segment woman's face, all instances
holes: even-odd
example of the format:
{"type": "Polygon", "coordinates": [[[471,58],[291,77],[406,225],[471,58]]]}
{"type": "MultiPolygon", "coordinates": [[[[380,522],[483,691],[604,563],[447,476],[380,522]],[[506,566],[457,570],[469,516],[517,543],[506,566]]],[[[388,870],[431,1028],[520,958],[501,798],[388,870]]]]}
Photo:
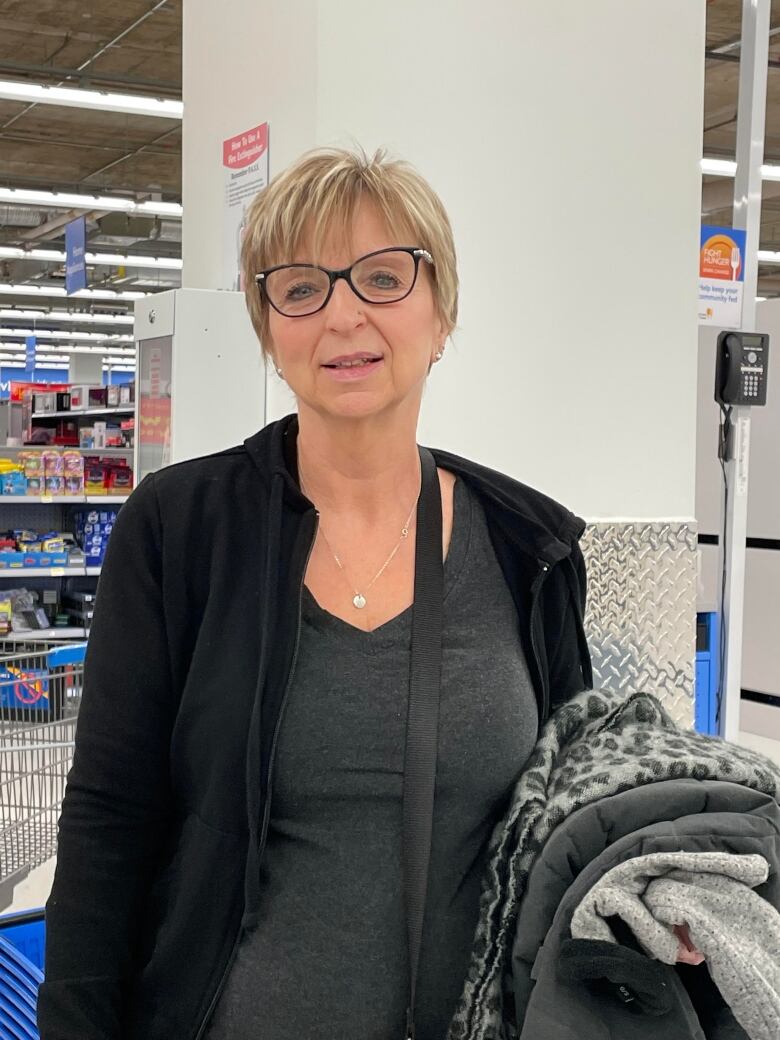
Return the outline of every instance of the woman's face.
{"type": "MultiPolygon", "coordinates": [[[[441,349],[447,334],[436,308],[428,264],[421,259],[414,288],[404,300],[382,304],[364,303],[344,279],[337,280],[327,306],[315,314],[289,318],[269,307],[269,324],[275,362],[298,400],[299,408],[310,408],[324,418],[369,418],[392,410],[419,409],[426,377],[436,352],[441,349]],[[366,354],[377,359],[364,367],[334,368],[332,362],[366,354]]],[[[418,245],[420,243],[394,240],[371,203],[362,203],[355,212],[351,249],[328,239],[318,262],[327,268],[341,270],[368,253],[396,246],[418,245]]],[[[291,262],[309,264],[313,260],[303,247],[291,262]]]]}

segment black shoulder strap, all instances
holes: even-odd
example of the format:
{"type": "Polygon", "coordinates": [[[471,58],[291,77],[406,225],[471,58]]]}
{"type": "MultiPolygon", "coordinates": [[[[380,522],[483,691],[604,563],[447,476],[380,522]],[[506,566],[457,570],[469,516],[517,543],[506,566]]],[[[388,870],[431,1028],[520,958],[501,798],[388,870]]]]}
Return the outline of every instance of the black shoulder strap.
{"type": "Polygon", "coordinates": [[[410,999],[407,1015],[406,1040],[415,1040],[414,1010],[427,888],[431,843],[437,755],[441,675],[443,582],[441,497],[435,460],[427,449],[420,448],[422,473],[421,492],[417,510],[416,555],[409,694],[403,792],[403,861],[410,972],[410,999]]]}

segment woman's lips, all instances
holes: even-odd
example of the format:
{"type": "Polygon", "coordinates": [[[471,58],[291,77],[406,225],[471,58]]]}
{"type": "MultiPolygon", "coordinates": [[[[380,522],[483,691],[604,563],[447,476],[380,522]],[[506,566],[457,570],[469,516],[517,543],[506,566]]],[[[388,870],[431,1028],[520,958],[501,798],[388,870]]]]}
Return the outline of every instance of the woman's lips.
{"type": "Polygon", "coordinates": [[[366,364],[356,365],[341,367],[333,367],[323,366],[323,370],[331,377],[337,381],[357,381],[368,378],[383,366],[384,360],[381,358],[376,360],[370,361],[366,364]]]}

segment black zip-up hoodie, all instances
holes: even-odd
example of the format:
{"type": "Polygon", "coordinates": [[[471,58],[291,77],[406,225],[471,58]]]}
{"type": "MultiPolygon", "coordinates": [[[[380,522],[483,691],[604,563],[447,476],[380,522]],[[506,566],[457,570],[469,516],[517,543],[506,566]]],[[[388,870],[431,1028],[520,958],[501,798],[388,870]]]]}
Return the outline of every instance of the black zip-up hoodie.
{"type": "MultiPolygon", "coordinates": [[[[288,416],[229,451],[168,467],[145,479],[121,510],[107,552],[89,644],[74,760],[63,804],[56,875],[47,908],[46,976],[39,995],[38,1017],[42,1040],[192,1040],[203,1035],[244,930],[255,927],[261,897],[260,866],[269,816],[275,739],[297,651],[302,581],[316,531],[316,510],[298,489],[296,455],[297,417],[288,416]]],[[[555,706],[593,682],[583,622],[586,594],[585,566],[578,542],[586,523],[551,499],[503,475],[448,453],[433,451],[438,464],[469,484],[483,505],[494,549],[517,607],[518,627],[543,722],[555,706]]]]}

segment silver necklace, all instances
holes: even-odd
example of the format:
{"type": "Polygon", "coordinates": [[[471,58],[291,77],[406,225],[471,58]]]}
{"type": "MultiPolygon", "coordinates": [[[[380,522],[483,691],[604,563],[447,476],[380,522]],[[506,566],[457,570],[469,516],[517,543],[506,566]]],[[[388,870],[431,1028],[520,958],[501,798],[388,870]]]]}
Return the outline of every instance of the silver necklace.
{"type": "MultiPolygon", "coordinates": [[[[378,572],[366,587],[364,594],[356,589],[350,580],[345,567],[330,544],[321,526],[317,527],[340,570],[344,575],[345,579],[353,590],[354,594],[352,601],[353,605],[356,609],[363,609],[367,604],[365,593],[368,593],[395,557],[404,541],[408,536],[410,529],[411,521],[417,505],[415,500],[397,543],[389,556],[378,572]]],[[[310,498],[301,479],[301,488],[306,497],[310,498]]]]}

